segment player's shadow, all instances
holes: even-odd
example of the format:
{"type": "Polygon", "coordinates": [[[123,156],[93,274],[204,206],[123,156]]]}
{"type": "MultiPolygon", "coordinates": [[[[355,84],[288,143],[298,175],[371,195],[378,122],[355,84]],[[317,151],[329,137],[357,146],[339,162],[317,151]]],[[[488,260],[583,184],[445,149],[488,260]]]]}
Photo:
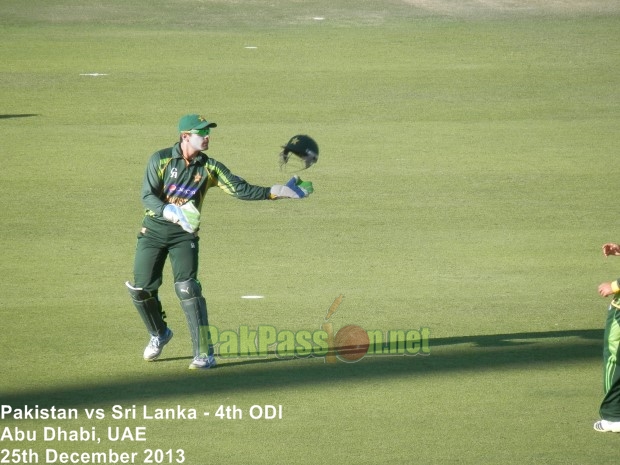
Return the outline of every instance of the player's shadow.
{"type": "MultiPolygon", "coordinates": [[[[325,358],[278,358],[271,352],[268,357],[241,359],[220,359],[220,365],[214,369],[193,371],[185,368],[178,372],[153,375],[152,370],[129,379],[113,379],[106,383],[77,386],[43,387],[39,390],[1,395],[3,405],[30,405],[68,407],[160,401],[186,395],[245,392],[252,391],[260,392],[342,382],[379,379],[383,381],[405,377],[421,377],[448,372],[452,373],[471,372],[510,368],[519,369],[544,365],[555,366],[564,362],[573,363],[580,360],[601,361],[603,329],[574,330],[433,338],[429,340],[430,355],[380,355],[367,356],[355,363],[326,363],[325,358]]],[[[157,363],[168,363],[178,359],[169,358],[157,363]]]]}
{"type": "Polygon", "coordinates": [[[37,114],[0,114],[0,119],[22,118],[31,117],[35,117],[40,115],[37,114]]]}
{"type": "MultiPolygon", "coordinates": [[[[597,341],[598,347],[602,343],[603,329],[592,329],[588,330],[552,331],[529,333],[521,333],[467,336],[459,336],[440,338],[431,338],[428,345],[433,348],[466,344],[478,348],[485,347],[492,348],[525,346],[535,344],[540,341],[560,338],[575,337],[584,340],[597,341]]],[[[264,356],[253,355],[242,357],[231,356],[226,358],[224,362],[227,367],[243,365],[252,365],[266,363],[284,362],[303,357],[295,354],[278,352],[270,349],[264,356]]],[[[370,345],[369,354],[388,353],[389,346],[387,342],[380,347],[370,345]]],[[[332,347],[329,348],[328,355],[336,355],[344,349],[350,351],[355,351],[356,346],[345,347],[337,349],[332,347]]],[[[158,363],[173,361],[184,359],[190,360],[192,357],[177,357],[158,360],[158,363]]],[[[403,351],[396,348],[396,355],[404,355],[403,351]]],[[[395,355],[387,354],[381,356],[391,356],[395,355]]],[[[522,356],[524,351],[519,350],[522,356]]]]}

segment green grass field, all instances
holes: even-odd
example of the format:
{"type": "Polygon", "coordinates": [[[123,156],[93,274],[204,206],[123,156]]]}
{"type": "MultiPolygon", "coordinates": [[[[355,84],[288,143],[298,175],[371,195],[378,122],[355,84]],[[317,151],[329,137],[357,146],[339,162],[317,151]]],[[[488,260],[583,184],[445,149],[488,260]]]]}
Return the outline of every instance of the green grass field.
{"type": "Polygon", "coordinates": [[[403,1],[64,0],[1,1],[0,6],[0,117],[2,213],[0,223],[0,403],[4,408],[76,409],[77,419],[0,419],[0,463],[85,463],[95,452],[136,453],[129,463],[148,463],[147,449],[157,450],[150,463],[226,464],[616,464],[619,436],[592,430],[602,396],[602,330],[607,302],[596,294],[597,284],[620,276],[620,260],[603,258],[599,245],[620,239],[616,209],[620,110],[620,4],[619,0],[403,1]],[[310,133],[320,144],[320,162],[301,176],[314,182],[315,194],[305,201],[241,202],[213,189],[206,198],[201,235],[201,274],[212,324],[222,331],[267,326],[291,332],[319,330],[329,306],[340,293],[346,297],[331,320],[335,329],[352,323],[369,330],[430,330],[430,355],[368,356],[356,363],[327,363],[324,357],[277,358],[273,346],[268,356],[220,358],[218,369],[197,373],[188,370],[191,347],[184,317],[175,295],[169,266],[160,294],[175,336],[157,363],[141,361],[148,337],[122,283],[132,278],[133,254],[142,212],[139,191],[147,157],[177,140],[177,118],[188,112],[202,112],[218,123],[208,153],[254,184],[284,183],[291,174],[278,169],[278,148],[295,133],[310,133]],[[92,432],[101,441],[59,441],[48,429],[92,432]],[[197,412],[197,419],[143,418],[176,406],[197,412]],[[253,405],[282,406],[282,419],[251,419],[253,405]],[[88,454],[76,461],[47,451],[88,454]],[[231,418],[217,417],[219,406],[230,407],[231,418]],[[88,418],[87,412],[99,409],[102,418],[88,418]]]}

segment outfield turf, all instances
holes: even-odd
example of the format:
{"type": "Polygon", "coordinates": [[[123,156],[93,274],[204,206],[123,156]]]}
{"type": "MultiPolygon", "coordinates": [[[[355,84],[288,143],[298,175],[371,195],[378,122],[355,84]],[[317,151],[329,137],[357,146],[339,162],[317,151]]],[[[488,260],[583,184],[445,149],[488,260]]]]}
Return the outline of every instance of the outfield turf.
{"type": "Polygon", "coordinates": [[[78,419],[0,419],[0,463],[62,463],[61,457],[44,451],[137,453],[132,463],[146,463],[148,449],[159,450],[151,463],[226,464],[616,464],[619,436],[592,430],[602,395],[602,330],[607,302],[595,293],[598,283],[620,277],[620,259],[601,257],[600,244],[620,240],[616,216],[620,105],[620,2],[616,0],[382,1],[80,0],[0,1],[0,117],[2,213],[0,223],[0,408],[77,409],[78,419]],[[201,235],[201,274],[212,324],[221,332],[266,327],[294,334],[319,331],[331,302],[342,293],[345,298],[330,321],[335,329],[352,323],[369,330],[430,330],[430,354],[368,356],[356,363],[326,363],[325,357],[278,357],[273,345],[266,356],[221,357],[215,371],[189,372],[190,339],[168,267],[160,294],[175,336],[157,363],[143,363],[141,356],[148,337],[122,283],[132,278],[133,254],[142,212],[139,194],[145,162],[154,151],[174,144],[179,116],[199,111],[218,123],[208,153],[255,185],[285,182],[291,174],[279,171],[278,147],[296,133],[310,133],[320,144],[319,163],[300,175],[314,182],[315,193],[304,201],[241,202],[212,189],[206,197],[201,235]],[[251,419],[253,405],[282,406],[282,419],[251,419]],[[94,431],[98,440],[58,441],[57,429],[94,431]],[[157,413],[178,408],[193,418],[157,419],[157,413]],[[17,440],[26,431],[38,433],[35,441],[17,440]],[[99,409],[103,418],[88,419],[87,412],[99,409]],[[116,427],[126,438],[114,442],[116,427]]]}

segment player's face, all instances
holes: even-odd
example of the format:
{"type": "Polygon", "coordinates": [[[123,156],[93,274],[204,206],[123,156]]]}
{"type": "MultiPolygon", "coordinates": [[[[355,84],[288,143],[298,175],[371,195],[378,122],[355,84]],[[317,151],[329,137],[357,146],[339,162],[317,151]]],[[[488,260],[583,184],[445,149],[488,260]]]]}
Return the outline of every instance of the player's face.
{"type": "Polygon", "coordinates": [[[199,134],[190,134],[188,142],[191,147],[196,150],[201,151],[208,149],[209,141],[209,135],[207,134],[203,136],[199,134]]]}
{"type": "Polygon", "coordinates": [[[210,129],[208,128],[203,129],[193,130],[189,132],[184,134],[184,138],[192,149],[198,151],[208,150],[210,129]]]}

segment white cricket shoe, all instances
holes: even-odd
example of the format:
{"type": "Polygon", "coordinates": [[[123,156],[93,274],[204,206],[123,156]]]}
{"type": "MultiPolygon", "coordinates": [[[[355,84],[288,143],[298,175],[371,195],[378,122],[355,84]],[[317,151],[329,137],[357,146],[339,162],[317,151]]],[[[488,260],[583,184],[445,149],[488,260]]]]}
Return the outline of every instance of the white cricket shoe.
{"type": "Polygon", "coordinates": [[[172,339],[173,333],[168,327],[165,333],[160,336],[151,336],[150,342],[145,349],[143,356],[144,360],[149,361],[153,361],[157,359],[160,355],[162,351],[164,346],[172,339]]]}
{"type": "Polygon", "coordinates": [[[615,422],[604,420],[600,420],[594,423],[594,428],[596,431],[603,432],[620,432],[620,422],[615,422]]]}
{"type": "Polygon", "coordinates": [[[193,360],[189,366],[189,369],[203,369],[214,368],[217,364],[214,355],[201,354],[200,356],[196,356],[193,360]]]}

